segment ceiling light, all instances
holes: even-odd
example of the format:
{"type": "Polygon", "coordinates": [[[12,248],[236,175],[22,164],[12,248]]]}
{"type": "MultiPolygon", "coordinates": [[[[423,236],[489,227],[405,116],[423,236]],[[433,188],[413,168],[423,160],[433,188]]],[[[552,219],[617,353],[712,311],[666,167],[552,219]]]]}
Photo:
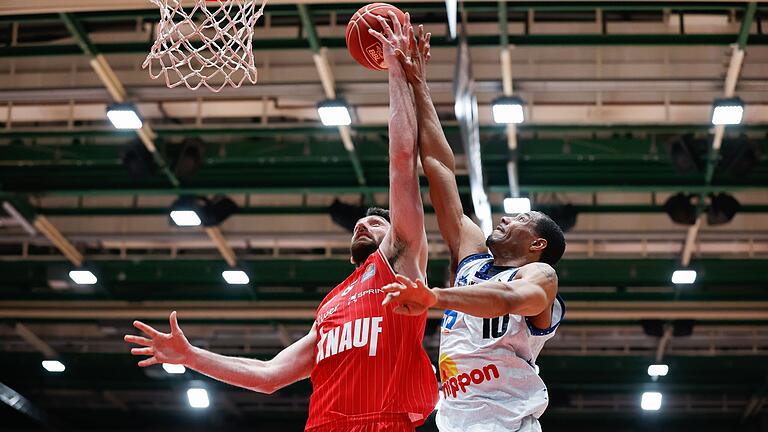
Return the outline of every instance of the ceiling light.
{"type": "Polygon", "coordinates": [[[210,404],[208,394],[206,390],[202,388],[191,388],[187,390],[187,395],[189,404],[192,408],[196,408],[200,409],[209,407],[210,404]]]}
{"type": "Polygon", "coordinates": [[[191,210],[174,210],[170,212],[170,216],[174,223],[178,226],[184,227],[187,226],[197,226],[201,225],[201,220],[195,211],[191,210]]]}
{"type": "Polygon", "coordinates": [[[697,211],[696,206],[692,204],[692,195],[687,195],[683,193],[678,193],[667,200],[663,207],[665,211],[674,223],[686,225],[691,225],[695,224],[697,217],[697,211]]]}
{"type": "Polygon", "coordinates": [[[324,126],[346,126],[351,124],[351,118],[347,104],[343,100],[338,99],[334,100],[327,100],[318,104],[317,108],[319,117],[324,126]]]}
{"type": "Polygon", "coordinates": [[[669,369],[668,365],[664,364],[655,364],[649,366],[647,371],[648,375],[652,377],[665,376],[667,375],[669,369]]]}
{"type": "Polygon", "coordinates": [[[503,200],[504,209],[505,213],[510,214],[525,213],[531,211],[531,206],[529,198],[518,198],[507,198],[503,200]]]}
{"type": "Polygon", "coordinates": [[[648,411],[656,411],[660,409],[662,402],[663,397],[661,392],[643,392],[641,400],[641,409],[648,411]]]}
{"type": "Polygon", "coordinates": [[[249,283],[249,278],[247,274],[243,271],[239,270],[227,270],[222,272],[222,276],[228,284],[233,285],[243,285],[249,283]]]}
{"type": "Polygon", "coordinates": [[[208,227],[220,225],[224,221],[233,214],[237,212],[239,208],[235,202],[229,198],[223,195],[218,195],[210,200],[204,197],[187,195],[179,197],[172,205],[171,208],[170,217],[174,224],[178,226],[196,226],[203,225],[208,227]]]}
{"type": "Polygon", "coordinates": [[[712,119],[712,125],[734,125],[741,124],[743,118],[744,108],[744,102],[739,98],[727,98],[723,99],[716,99],[713,104],[712,119]]]}
{"type": "Polygon", "coordinates": [[[69,276],[73,282],[79,285],[92,285],[97,283],[97,278],[91,271],[87,270],[73,270],[69,272],[69,276]]]}
{"type": "Polygon", "coordinates": [[[492,107],[493,115],[495,123],[504,124],[519,124],[524,122],[523,100],[517,97],[500,97],[493,101],[492,107]]]}
{"type": "Polygon", "coordinates": [[[42,365],[48,372],[57,373],[63,372],[66,369],[64,364],[57,360],[42,360],[42,365]]]}
{"type": "Polygon", "coordinates": [[[135,130],[141,128],[143,124],[134,105],[122,103],[123,104],[113,104],[107,107],[107,116],[115,128],[120,129],[130,129],[135,130]]]}
{"type": "Polygon", "coordinates": [[[673,272],[671,280],[673,284],[693,284],[695,281],[698,273],[694,270],[677,270],[673,272]]]}
{"type": "Polygon", "coordinates": [[[169,374],[184,374],[186,370],[187,369],[183,366],[184,365],[163,363],[162,368],[169,374]]]}

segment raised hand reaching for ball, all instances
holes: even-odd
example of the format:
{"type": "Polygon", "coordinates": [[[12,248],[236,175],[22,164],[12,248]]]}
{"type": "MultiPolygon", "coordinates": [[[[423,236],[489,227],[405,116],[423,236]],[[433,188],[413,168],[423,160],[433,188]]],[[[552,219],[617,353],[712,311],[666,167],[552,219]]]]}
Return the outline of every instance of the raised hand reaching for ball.
{"type": "Polygon", "coordinates": [[[384,60],[388,65],[397,61],[398,52],[402,54],[410,52],[414,42],[413,28],[410,22],[410,17],[409,13],[405,13],[404,23],[402,25],[394,13],[390,11],[389,15],[395,29],[391,28],[387,20],[380,16],[375,16],[382,28],[382,33],[370,28],[368,32],[382,43],[384,54],[384,60]]]}

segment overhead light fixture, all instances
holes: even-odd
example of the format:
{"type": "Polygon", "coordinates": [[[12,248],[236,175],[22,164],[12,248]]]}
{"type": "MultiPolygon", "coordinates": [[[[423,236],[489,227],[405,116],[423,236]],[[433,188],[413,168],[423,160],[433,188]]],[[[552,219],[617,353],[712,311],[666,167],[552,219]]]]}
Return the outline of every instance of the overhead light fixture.
{"type": "Polygon", "coordinates": [[[510,214],[525,213],[531,211],[531,204],[529,198],[516,197],[514,198],[507,198],[503,200],[504,209],[505,213],[510,214]]]}
{"type": "Polygon", "coordinates": [[[710,205],[707,214],[707,221],[709,225],[718,225],[730,222],[741,207],[740,203],[732,196],[724,193],[710,195],[710,205]]]}
{"type": "Polygon", "coordinates": [[[197,213],[193,210],[172,210],[170,213],[170,217],[176,225],[181,227],[194,226],[199,226],[202,222],[200,218],[197,213]]]}
{"type": "Polygon", "coordinates": [[[664,364],[655,364],[649,366],[647,372],[649,376],[653,377],[666,376],[668,373],[669,369],[668,365],[664,364]]]}
{"type": "Polygon", "coordinates": [[[193,226],[215,226],[219,225],[240,209],[235,202],[229,198],[223,195],[218,195],[210,200],[204,197],[194,196],[184,196],[180,197],[171,205],[170,218],[175,225],[184,227],[193,226]]]}
{"type": "Polygon", "coordinates": [[[210,403],[207,391],[202,388],[191,388],[187,390],[187,394],[189,405],[193,408],[200,409],[209,407],[210,403]]]}
{"type": "Polygon", "coordinates": [[[524,122],[524,113],[523,109],[524,101],[518,97],[503,96],[498,98],[493,101],[492,106],[493,115],[495,123],[502,124],[519,124],[524,122]]]}
{"type": "Polygon", "coordinates": [[[71,270],[69,274],[70,279],[75,283],[79,285],[92,285],[97,283],[97,278],[91,271],[87,270],[71,270]]]}
{"type": "Polygon", "coordinates": [[[363,206],[345,203],[335,198],[328,210],[332,220],[334,223],[350,232],[352,232],[358,220],[366,216],[367,208],[363,206]]]}
{"type": "Polygon", "coordinates": [[[744,103],[740,98],[737,97],[733,98],[727,98],[715,99],[713,105],[712,118],[711,120],[713,125],[734,125],[741,124],[744,112],[744,103]]]}
{"type": "Polygon", "coordinates": [[[244,271],[240,270],[227,270],[222,272],[222,276],[227,283],[231,285],[241,285],[248,284],[250,280],[248,276],[244,271]]]}
{"type": "Polygon", "coordinates": [[[113,104],[107,107],[107,116],[115,128],[122,129],[136,130],[142,128],[143,123],[134,104],[126,103],[121,103],[119,104],[113,104]]]}
{"type": "Polygon", "coordinates": [[[667,200],[663,207],[666,212],[673,222],[685,225],[694,225],[697,218],[697,211],[696,206],[692,204],[693,195],[687,195],[682,193],[678,193],[667,200]]]}
{"type": "Polygon", "coordinates": [[[177,364],[162,363],[162,368],[169,374],[183,374],[187,371],[186,370],[185,366],[177,364]]]}
{"type": "Polygon", "coordinates": [[[661,392],[643,392],[641,400],[641,409],[648,411],[657,411],[661,408],[663,396],[661,392]]]}
{"type": "Polygon", "coordinates": [[[542,211],[551,218],[561,229],[564,233],[570,230],[576,225],[578,214],[576,208],[571,204],[559,204],[548,207],[542,211]]]}
{"type": "Polygon", "coordinates": [[[677,270],[673,272],[671,280],[673,284],[693,284],[695,281],[698,273],[694,270],[677,270]]]}
{"type": "Polygon", "coordinates": [[[346,102],[340,99],[336,99],[332,100],[328,100],[321,102],[317,105],[318,114],[324,126],[346,126],[351,124],[351,116],[346,102]]]}
{"type": "Polygon", "coordinates": [[[57,360],[43,360],[42,363],[43,368],[52,373],[59,373],[64,372],[66,368],[64,364],[57,360]]]}

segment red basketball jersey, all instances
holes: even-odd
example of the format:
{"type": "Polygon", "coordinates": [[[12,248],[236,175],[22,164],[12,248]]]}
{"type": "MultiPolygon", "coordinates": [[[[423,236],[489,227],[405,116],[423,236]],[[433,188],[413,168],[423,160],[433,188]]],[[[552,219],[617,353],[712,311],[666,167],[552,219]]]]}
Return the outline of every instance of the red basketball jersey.
{"type": "Polygon", "coordinates": [[[396,415],[406,416],[416,425],[420,425],[432,411],[438,399],[436,377],[422,343],[426,321],[426,313],[419,316],[407,316],[394,313],[392,304],[381,306],[385,295],[380,289],[389,283],[396,282],[392,268],[381,252],[377,250],[356,271],[329,293],[318,308],[316,317],[317,343],[315,350],[315,365],[311,374],[313,391],[310,402],[307,430],[327,423],[375,421],[379,415],[389,416],[396,415]]]}

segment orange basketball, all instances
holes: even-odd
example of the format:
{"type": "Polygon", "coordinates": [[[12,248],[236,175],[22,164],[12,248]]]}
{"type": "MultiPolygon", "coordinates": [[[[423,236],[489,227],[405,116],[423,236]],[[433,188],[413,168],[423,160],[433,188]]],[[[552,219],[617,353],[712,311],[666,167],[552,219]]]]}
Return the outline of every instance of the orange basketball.
{"type": "Polygon", "coordinates": [[[394,12],[401,24],[405,22],[405,15],[401,10],[394,6],[384,3],[373,3],[360,8],[352,17],[346,28],[346,41],[349,52],[358,63],[367,68],[375,70],[383,70],[387,69],[384,59],[382,44],[373,36],[369,34],[368,29],[370,28],[383,33],[381,25],[375,16],[378,15],[386,19],[392,29],[392,23],[389,16],[389,11],[394,12]]]}

